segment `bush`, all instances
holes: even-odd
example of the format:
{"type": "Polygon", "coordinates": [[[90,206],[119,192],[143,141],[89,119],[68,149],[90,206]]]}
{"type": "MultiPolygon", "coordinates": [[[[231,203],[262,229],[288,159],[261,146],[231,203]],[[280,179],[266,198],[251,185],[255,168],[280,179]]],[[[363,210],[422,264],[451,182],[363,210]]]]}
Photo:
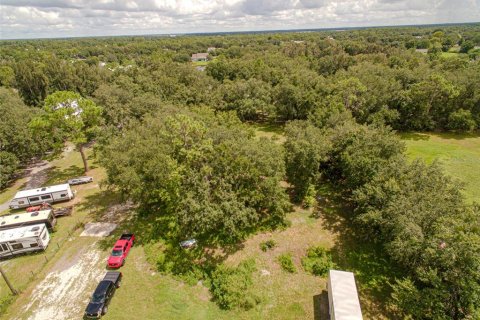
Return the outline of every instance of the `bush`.
{"type": "Polygon", "coordinates": [[[261,243],[260,244],[260,249],[264,252],[273,248],[276,246],[276,242],[272,239],[265,241],[261,243]]]}
{"type": "Polygon", "coordinates": [[[224,309],[240,308],[246,310],[250,309],[260,302],[259,297],[252,293],[250,287],[253,285],[252,274],[256,269],[254,260],[246,260],[237,267],[230,267],[223,265],[221,265],[212,273],[210,283],[210,290],[214,299],[221,308],[224,309]]]}
{"type": "Polygon", "coordinates": [[[290,273],[294,273],[296,272],[296,268],[293,262],[292,257],[290,253],[286,253],[281,255],[277,258],[279,263],[283,270],[288,272],[290,273]]]}
{"type": "Polygon", "coordinates": [[[316,198],[316,190],[314,185],[312,183],[308,188],[304,199],[303,202],[304,209],[305,208],[310,208],[315,207],[316,203],[317,203],[316,198]]]}
{"type": "Polygon", "coordinates": [[[448,123],[448,129],[456,131],[465,131],[469,132],[474,130],[476,126],[476,123],[470,111],[471,110],[469,110],[460,109],[456,111],[451,113],[448,118],[449,122],[448,123]]]}
{"type": "Polygon", "coordinates": [[[302,258],[302,265],[305,271],[317,276],[325,276],[329,270],[333,268],[334,264],[333,264],[330,252],[324,248],[320,246],[313,246],[315,247],[310,247],[307,251],[306,257],[302,258]]]}

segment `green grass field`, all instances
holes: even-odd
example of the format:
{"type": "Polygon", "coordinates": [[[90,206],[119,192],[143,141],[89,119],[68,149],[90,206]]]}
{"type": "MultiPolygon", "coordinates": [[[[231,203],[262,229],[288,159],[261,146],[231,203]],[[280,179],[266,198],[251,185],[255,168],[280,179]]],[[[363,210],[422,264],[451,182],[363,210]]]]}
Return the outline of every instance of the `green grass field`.
{"type": "Polygon", "coordinates": [[[407,154],[412,159],[417,158],[421,158],[430,163],[435,160],[439,160],[447,174],[459,180],[465,184],[465,196],[469,202],[475,201],[480,203],[480,134],[474,134],[427,133],[406,133],[400,135],[402,139],[407,145],[407,154]]]}

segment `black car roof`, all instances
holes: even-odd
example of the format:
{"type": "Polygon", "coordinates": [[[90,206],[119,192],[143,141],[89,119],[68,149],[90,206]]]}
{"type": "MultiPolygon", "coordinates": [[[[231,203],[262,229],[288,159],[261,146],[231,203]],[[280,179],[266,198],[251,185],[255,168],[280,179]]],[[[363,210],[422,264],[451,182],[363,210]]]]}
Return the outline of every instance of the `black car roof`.
{"type": "Polygon", "coordinates": [[[94,293],[105,293],[107,289],[112,283],[111,281],[106,281],[102,280],[98,285],[94,293]]]}

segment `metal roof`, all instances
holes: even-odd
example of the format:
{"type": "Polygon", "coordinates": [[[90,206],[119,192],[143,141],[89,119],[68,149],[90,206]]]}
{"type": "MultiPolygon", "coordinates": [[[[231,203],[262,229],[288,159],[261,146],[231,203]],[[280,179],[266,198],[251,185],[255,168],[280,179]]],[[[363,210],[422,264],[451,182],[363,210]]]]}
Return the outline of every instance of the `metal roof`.
{"type": "Polygon", "coordinates": [[[4,242],[16,240],[20,240],[26,238],[32,237],[36,237],[40,235],[46,227],[45,224],[37,224],[35,225],[25,226],[21,227],[4,230],[0,230],[0,242],[4,242]]]}
{"type": "Polygon", "coordinates": [[[27,212],[2,216],[0,216],[0,228],[4,228],[9,225],[18,224],[22,224],[28,222],[42,221],[47,220],[52,213],[51,209],[47,210],[43,210],[32,212],[27,212]]]}
{"type": "Polygon", "coordinates": [[[329,270],[329,283],[331,287],[331,296],[334,308],[334,320],[359,320],[363,319],[353,272],[349,272],[334,270],[329,270]]]}
{"type": "Polygon", "coordinates": [[[23,198],[47,193],[51,193],[56,192],[69,190],[70,188],[69,184],[61,184],[57,185],[50,186],[34,189],[24,190],[17,192],[14,198],[15,199],[19,198],[23,198]]]}

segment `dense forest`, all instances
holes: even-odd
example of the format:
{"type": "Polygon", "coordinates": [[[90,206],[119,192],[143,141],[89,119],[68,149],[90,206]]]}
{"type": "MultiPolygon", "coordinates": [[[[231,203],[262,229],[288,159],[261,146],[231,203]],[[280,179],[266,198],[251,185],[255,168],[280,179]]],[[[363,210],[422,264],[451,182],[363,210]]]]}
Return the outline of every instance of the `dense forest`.
{"type": "MultiPolygon", "coordinates": [[[[350,219],[359,231],[359,238],[382,247],[392,265],[401,270],[402,276],[392,283],[390,301],[397,317],[416,319],[475,319],[480,316],[480,206],[466,204],[458,183],[445,175],[439,165],[407,160],[403,144],[394,131],[441,131],[470,132],[480,129],[480,24],[427,27],[375,28],[358,30],[165,37],[129,37],[2,41],[0,47],[0,187],[5,187],[32,158],[58,154],[66,141],[72,141],[82,155],[87,172],[84,148],[94,143],[97,159],[107,172],[107,184],[138,205],[143,215],[152,221],[151,233],[143,238],[162,242],[163,252],[156,257],[157,268],[168,273],[193,273],[199,277],[212,277],[214,297],[225,299],[220,278],[229,272],[216,267],[202,247],[219,247],[227,250],[258,230],[285,227],[285,216],[293,202],[315,207],[317,189],[326,184],[335,186],[352,208],[350,219]],[[280,144],[265,138],[257,139],[251,127],[251,123],[271,123],[285,128],[286,143],[280,144]],[[181,239],[197,238],[201,248],[186,252],[175,246],[181,239]],[[193,53],[206,52],[208,47],[210,58],[206,64],[191,63],[193,53]]],[[[255,304],[246,298],[248,303],[230,301],[223,306],[255,304]]]]}

